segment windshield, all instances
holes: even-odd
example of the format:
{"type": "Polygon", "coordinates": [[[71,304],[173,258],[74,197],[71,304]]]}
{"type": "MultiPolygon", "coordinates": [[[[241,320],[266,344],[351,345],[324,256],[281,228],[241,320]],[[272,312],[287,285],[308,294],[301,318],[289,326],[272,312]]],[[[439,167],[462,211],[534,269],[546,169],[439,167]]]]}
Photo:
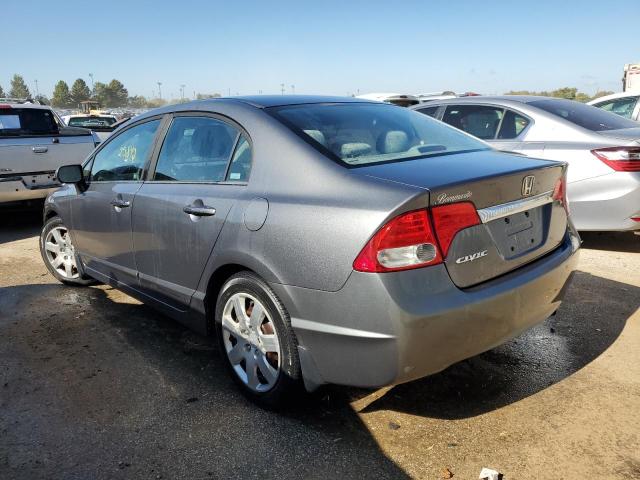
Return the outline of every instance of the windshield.
{"type": "Polygon", "coordinates": [[[270,108],[270,113],[330,157],[350,166],[363,165],[455,153],[466,151],[490,149],[486,144],[427,116],[404,108],[385,104],[351,103],[342,104],[307,104],[270,108]]]}
{"type": "Polygon", "coordinates": [[[548,99],[529,102],[529,105],[539,108],[561,118],[586,129],[597,132],[602,131],[638,127],[637,123],[612,113],[605,111],[593,106],[583,104],[575,101],[558,99],[548,99]]]}
{"type": "Polygon", "coordinates": [[[113,117],[107,117],[93,116],[91,117],[70,117],[68,124],[69,126],[80,127],[106,127],[111,125],[115,123],[116,119],[113,117]]]}

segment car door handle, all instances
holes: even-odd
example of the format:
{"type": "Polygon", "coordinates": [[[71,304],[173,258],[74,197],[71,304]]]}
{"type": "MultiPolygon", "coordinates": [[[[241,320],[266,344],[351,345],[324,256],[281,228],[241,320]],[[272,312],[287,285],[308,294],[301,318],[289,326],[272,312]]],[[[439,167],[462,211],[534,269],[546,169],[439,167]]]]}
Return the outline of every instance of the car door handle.
{"type": "Polygon", "coordinates": [[[130,206],[130,202],[119,199],[115,199],[110,202],[112,206],[119,208],[126,208],[130,206]]]}
{"type": "Polygon", "coordinates": [[[48,147],[44,146],[35,146],[31,148],[34,153],[45,153],[48,151],[48,147]]]}
{"type": "Polygon", "coordinates": [[[200,206],[188,205],[183,208],[184,213],[197,216],[213,216],[216,212],[215,208],[207,206],[200,206]]]}

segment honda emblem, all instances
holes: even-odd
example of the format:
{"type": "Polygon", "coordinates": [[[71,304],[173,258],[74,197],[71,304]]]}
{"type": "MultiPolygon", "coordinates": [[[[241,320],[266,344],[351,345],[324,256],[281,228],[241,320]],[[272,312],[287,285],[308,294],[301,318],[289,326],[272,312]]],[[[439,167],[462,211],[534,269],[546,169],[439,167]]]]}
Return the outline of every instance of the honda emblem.
{"type": "Polygon", "coordinates": [[[532,194],[535,182],[535,176],[531,175],[527,176],[526,175],[523,179],[521,192],[523,197],[529,196],[532,194]]]}

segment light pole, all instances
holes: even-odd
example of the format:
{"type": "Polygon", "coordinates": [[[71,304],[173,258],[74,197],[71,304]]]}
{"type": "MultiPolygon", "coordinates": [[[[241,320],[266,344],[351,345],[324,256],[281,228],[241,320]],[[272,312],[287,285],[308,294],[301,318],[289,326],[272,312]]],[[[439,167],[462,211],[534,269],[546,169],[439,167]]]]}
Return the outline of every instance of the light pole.
{"type": "Polygon", "coordinates": [[[295,94],[295,85],[293,84],[292,83],[291,88],[292,94],[295,94]]]}
{"type": "Polygon", "coordinates": [[[161,89],[162,82],[157,81],[159,82],[157,82],[158,87],[159,99],[162,100],[162,96],[161,89]]]}
{"type": "Polygon", "coordinates": [[[38,82],[37,78],[36,80],[35,78],[34,83],[35,83],[36,97],[37,98],[39,97],[38,82]]]}
{"type": "Polygon", "coordinates": [[[184,103],[184,89],[186,85],[184,84],[182,84],[180,85],[181,89],[181,103],[184,103]]]}
{"type": "Polygon", "coordinates": [[[94,77],[93,73],[89,73],[89,75],[91,83],[91,87],[92,93],[94,90],[94,77]]]}
{"type": "Polygon", "coordinates": [[[281,85],[281,95],[284,95],[285,91],[285,84],[283,83],[279,84],[281,85]]]}

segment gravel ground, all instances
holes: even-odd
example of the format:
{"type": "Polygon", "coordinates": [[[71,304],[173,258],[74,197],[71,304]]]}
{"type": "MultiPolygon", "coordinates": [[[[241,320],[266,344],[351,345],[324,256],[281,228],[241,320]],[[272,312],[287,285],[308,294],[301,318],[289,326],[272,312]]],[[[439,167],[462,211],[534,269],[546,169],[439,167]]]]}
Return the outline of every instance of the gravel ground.
{"type": "Polygon", "coordinates": [[[556,316],[502,347],[458,364],[437,375],[395,388],[372,391],[331,387],[284,413],[265,412],[246,402],[222,369],[212,340],[198,336],[111,287],[71,288],[56,283],[43,266],[36,246],[41,217],[38,211],[0,211],[0,479],[78,479],[351,478],[446,478],[445,467],[459,479],[475,479],[484,465],[504,473],[504,479],[640,479],[640,237],[629,234],[586,234],[579,267],[566,301],[556,316]]]}

